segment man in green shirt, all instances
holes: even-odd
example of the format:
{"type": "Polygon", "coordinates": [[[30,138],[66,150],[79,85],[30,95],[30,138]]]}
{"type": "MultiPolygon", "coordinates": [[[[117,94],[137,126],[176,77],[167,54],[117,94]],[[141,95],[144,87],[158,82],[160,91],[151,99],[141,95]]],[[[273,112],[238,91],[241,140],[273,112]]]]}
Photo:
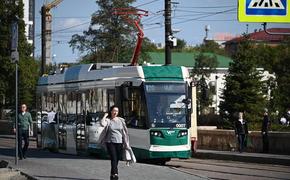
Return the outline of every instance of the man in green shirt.
{"type": "MultiPolygon", "coordinates": [[[[30,113],[28,111],[27,113],[27,108],[26,104],[22,104],[21,107],[21,112],[22,113],[18,114],[18,145],[19,159],[21,160],[26,158],[26,154],[29,144],[29,133],[32,133],[31,129],[32,125],[32,118],[30,113]],[[22,139],[24,142],[24,147],[22,147],[22,139]]],[[[14,127],[14,133],[16,133],[16,129],[14,127]]]]}

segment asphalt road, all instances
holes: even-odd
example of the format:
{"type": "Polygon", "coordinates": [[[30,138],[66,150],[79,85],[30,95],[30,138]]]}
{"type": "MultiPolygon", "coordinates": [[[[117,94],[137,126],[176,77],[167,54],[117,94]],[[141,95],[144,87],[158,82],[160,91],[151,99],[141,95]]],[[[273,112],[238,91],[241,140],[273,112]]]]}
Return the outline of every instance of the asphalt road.
{"type": "MultiPolygon", "coordinates": [[[[256,180],[267,179],[280,180],[290,180],[290,166],[285,166],[269,164],[261,164],[237,162],[235,161],[195,159],[172,159],[165,167],[146,164],[137,163],[130,167],[126,167],[122,161],[120,164],[120,179],[145,180],[160,180],[164,179],[169,180],[178,180],[213,179],[256,180]]],[[[29,158],[20,162],[18,166],[13,165],[14,160],[13,155],[14,139],[10,136],[0,136],[0,160],[4,159],[10,162],[10,165],[28,174],[32,175],[38,179],[80,179],[84,180],[91,179],[108,179],[108,174],[110,165],[108,160],[102,160],[91,157],[86,157],[67,155],[56,153],[52,153],[35,149],[35,142],[33,139],[30,144],[30,148],[29,158]]]]}
{"type": "MultiPolygon", "coordinates": [[[[32,176],[37,179],[46,180],[96,180],[102,180],[109,179],[110,169],[110,160],[98,159],[95,157],[90,157],[71,155],[67,155],[59,153],[52,153],[42,150],[35,149],[35,141],[32,141],[27,156],[29,158],[19,161],[18,166],[14,165],[14,139],[11,137],[0,137],[0,161],[3,160],[7,161],[11,167],[19,170],[24,173],[32,176]]],[[[119,167],[119,175],[121,180],[192,180],[203,180],[208,178],[197,175],[190,174],[175,170],[170,167],[136,163],[128,167],[124,162],[120,162],[119,167]]]]}

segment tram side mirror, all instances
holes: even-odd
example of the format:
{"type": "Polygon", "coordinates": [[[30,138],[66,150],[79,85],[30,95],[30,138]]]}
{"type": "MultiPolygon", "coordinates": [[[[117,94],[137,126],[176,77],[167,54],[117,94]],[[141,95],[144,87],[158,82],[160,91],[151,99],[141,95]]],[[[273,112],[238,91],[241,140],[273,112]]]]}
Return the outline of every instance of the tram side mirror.
{"type": "Polygon", "coordinates": [[[122,89],[122,96],[123,100],[129,100],[129,88],[125,86],[123,86],[122,89]]]}
{"type": "Polygon", "coordinates": [[[189,105],[191,102],[192,101],[188,98],[184,99],[183,98],[182,103],[183,103],[187,105],[189,105]]]}

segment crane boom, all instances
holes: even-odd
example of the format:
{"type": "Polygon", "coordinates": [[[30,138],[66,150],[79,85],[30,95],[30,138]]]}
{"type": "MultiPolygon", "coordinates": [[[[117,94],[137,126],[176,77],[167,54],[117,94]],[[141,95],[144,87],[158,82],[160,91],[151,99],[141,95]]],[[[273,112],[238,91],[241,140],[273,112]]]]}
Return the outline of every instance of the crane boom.
{"type": "Polygon", "coordinates": [[[53,8],[60,4],[63,0],[54,0],[54,1],[45,5],[47,11],[49,11],[53,8]]]}
{"type": "Polygon", "coordinates": [[[52,16],[50,12],[51,9],[59,5],[63,0],[55,0],[42,6],[41,11],[42,20],[41,18],[42,23],[41,26],[42,32],[41,37],[42,35],[42,48],[41,67],[41,75],[45,74],[46,73],[45,66],[46,68],[46,64],[51,64],[51,46],[52,38],[51,34],[52,30],[52,16]]]}

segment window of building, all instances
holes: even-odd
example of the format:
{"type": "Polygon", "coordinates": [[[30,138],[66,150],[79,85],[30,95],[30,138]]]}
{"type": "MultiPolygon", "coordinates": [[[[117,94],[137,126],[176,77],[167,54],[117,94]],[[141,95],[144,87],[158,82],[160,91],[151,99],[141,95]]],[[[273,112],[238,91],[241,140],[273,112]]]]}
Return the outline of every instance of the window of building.
{"type": "Polygon", "coordinates": [[[34,26],[31,24],[30,23],[28,30],[28,38],[29,40],[33,40],[33,30],[34,26]]]}
{"type": "Polygon", "coordinates": [[[29,0],[29,21],[33,21],[34,20],[34,16],[33,18],[34,14],[34,6],[35,0],[29,0]]]}

